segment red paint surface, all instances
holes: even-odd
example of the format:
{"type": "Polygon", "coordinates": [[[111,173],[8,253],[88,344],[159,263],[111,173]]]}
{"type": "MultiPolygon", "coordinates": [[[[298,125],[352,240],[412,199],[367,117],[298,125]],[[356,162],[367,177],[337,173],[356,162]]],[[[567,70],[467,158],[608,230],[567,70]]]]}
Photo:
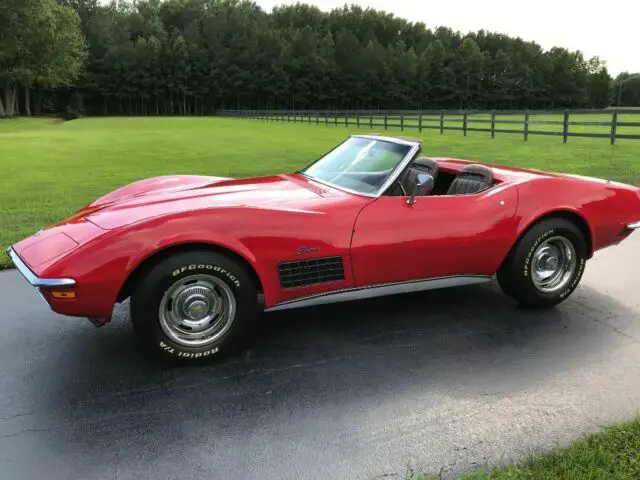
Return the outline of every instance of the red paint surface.
{"type": "MultiPolygon", "coordinates": [[[[493,172],[500,185],[475,195],[419,197],[414,205],[407,205],[404,197],[382,197],[375,199],[347,193],[309,180],[297,174],[241,179],[195,176],[160,177],[133,183],[102,197],[56,225],[13,246],[38,276],[49,278],[73,278],[77,281],[75,301],[47,298],[54,311],[68,315],[110,318],[114,303],[126,279],[146,258],[173,246],[197,243],[214,245],[240,255],[252,266],[261,281],[267,307],[292,299],[346,287],[459,274],[493,274],[521,233],[540,217],[555,211],[572,211],[587,221],[596,251],[626,238],[625,224],[640,220],[640,190],[635,187],[609,182],[496,166],[493,172]],[[345,281],[283,290],[278,281],[278,262],[332,255],[344,257],[345,281]],[[321,248],[319,253],[296,254],[300,246],[321,248]]],[[[442,169],[455,173],[469,162],[438,158],[442,169]]]]}

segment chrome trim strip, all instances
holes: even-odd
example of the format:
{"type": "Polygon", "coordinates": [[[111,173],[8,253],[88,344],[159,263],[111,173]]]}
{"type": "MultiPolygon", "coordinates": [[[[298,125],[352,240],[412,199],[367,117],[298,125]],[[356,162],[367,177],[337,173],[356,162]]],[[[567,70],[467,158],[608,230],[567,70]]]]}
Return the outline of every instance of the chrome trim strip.
{"type": "Polygon", "coordinates": [[[76,284],[75,280],[67,278],[57,278],[55,279],[41,278],[35,275],[26,265],[15,252],[11,246],[6,251],[12,262],[13,262],[17,269],[30,284],[35,287],[66,287],[73,286],[76,284]]]}
{"type": "Polygon", "coordinates": [[[314,295],[284,302],[263,310],[266,312],[276,311],[294,308],[298,308],[330,303],[334,303],[397,294],[475,284],[490,282],[492,278],[491,276],[478,275],[467,275],[463,276],[458,276],[442,277],[423,280],[418,280],[344,289],[314,295]]]}
{"type": "Polygon", "coordinates": [[[403,160],[397,165],[395,170],[391,172],[391,173],[385,182],[381,187],[374,196],[379,197],[394,183],[405,168],[413,159],[418,153],[421,149],[421,145],[418,143],[412,143],[406,142],[409,144],[413,144],[413,146],[403,160]]]}
{"type": "Polygon", "coordinates": [[[370,139],[388,142],[390,143],[394,143],[406,146],[413,146],[420,143],[417,141],[412,141],[401,138],[389,136],[372,134],[355,134],[350,137],[357,138],[361,138],[370,139]]]}
{"type": "Polygon", "coordinates": [[[629,224],[626,226],[627,230],[633,230],[640,229],[640,221],[639,221],[629,224]]]}

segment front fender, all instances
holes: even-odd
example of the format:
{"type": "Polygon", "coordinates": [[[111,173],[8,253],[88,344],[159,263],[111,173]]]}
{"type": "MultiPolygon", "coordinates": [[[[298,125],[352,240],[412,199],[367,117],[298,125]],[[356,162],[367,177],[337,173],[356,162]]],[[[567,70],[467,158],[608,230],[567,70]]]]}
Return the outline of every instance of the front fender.
{"type": "Polygon", "coordinates": [[[101,236],[75,250],[50,266],[42,275],[53,278],[63,272],[65,276],[72,278],[76,281],[77,302],[63,304],[64,310],[57,309],[58,313],[67,315],[90,316],[107,319],[111,318],[113,307],[123,286],[131,274],[145,261],[164,250],[181,245],[193,244],[210,245],[230,251],[244,259],[253,268],[262,283],[264,273],[252,250],[238,237],[225,232],[224,228],[214,225],[213,218],[203,222],[196,211],[193,214],[156,218],[122,228],[107,231],[101,236]]]}

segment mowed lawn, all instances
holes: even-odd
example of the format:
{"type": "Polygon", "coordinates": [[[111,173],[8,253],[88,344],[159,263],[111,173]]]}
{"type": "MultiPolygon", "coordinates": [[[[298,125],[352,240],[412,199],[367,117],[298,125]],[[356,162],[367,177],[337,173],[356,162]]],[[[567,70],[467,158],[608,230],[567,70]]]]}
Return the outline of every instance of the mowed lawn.
{"type": "MultiPolygon", "coordinates": [[[[5,248],[20,239],[67,216],[92,200],[124,184],[146,177],[169,174],[199,174],[238,177],[293,171],[309,163],[354,132],[369,133],[369,128],[282,123],[210,117],[89,118],[67,122],[44,119],[0,120],[0,167],[3,173],[0,191],[0,247],[5,248]]],[[[443,135],[433,129],[422,132],[425,155],[459,157],[481,162],[516,165],[595,176],[640,185],[640,140],[620,140],[613,148],[606,139],[570,138],[566,145],[557,137],[530,136],[526,144],[520,135],[498,134],[492,141],[486,133],[470,132],[466,138],[459,132],[447,132],[443,135]]],[[[386,133],[418,137],[418,130],[395,130],[386,133]]],[[[0,268],[10,266],[4,253],[0,258],[0,268]]]]}
{"type": "MultiPolygon", "coordinates": [[[[545,453],[529,457],[519,462],[500,468],[479,470],[460,476],[459,480],[601,480],[635,480],[640,478],[640,417],[625,424],[613,425],[603,430],[576,441],[564,448],[557,448],[545,453]]],[[[412,475],[405,480],[436,480],[440,477],[425,475],[412,475]]]]}

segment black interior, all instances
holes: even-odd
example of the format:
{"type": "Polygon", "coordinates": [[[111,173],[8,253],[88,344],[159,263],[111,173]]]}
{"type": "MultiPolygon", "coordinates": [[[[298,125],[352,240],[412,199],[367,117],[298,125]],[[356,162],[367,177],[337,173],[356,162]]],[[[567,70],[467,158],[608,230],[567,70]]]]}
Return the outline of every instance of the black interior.
{"type": "Polygon", "coordinates": [[[404,173],[400,176],[400,180],[393,186],[392,195],[405,196],[418,195],[417,184],[417,178],[419,174],[423,173],[431,175],[436,183],[439,174],[439,170],[437,162],[429,158],[421,157],[414,161],[409,165],[404,173]]]}
{"type": "Polygon", "coordinates": [[[431,192],[424,195],[456,195],[477,193],[491,187],[495,183],[491,169],[483,165],[470,164],[466,166],[459,172],[451,172],[440,168],[436,161],[425,157],[421,157],[412,162],[404,173],[400,175],[400,179],[391,188],[388,195],[393,196],[401,196],[422,195],[416,188],[418,174],[423,173],[430,174],[434,179],[434,187],[431,192]]]}
{"type": "Polygon", "coordinates": [[[430,195],[445,195],[456,177],[456,174],[442,169],[439,172],[438,178],[435,183],[435,186],[430,195]]]}
{"type": "Polygon", "coordinates": [[[491,187],[493,183],[493,173],[491,169],[483,165],[475,165],[471,164],[464,167],[461,172],[457,175],[447,191],[447,195],[474,194],[491,187]]]}

